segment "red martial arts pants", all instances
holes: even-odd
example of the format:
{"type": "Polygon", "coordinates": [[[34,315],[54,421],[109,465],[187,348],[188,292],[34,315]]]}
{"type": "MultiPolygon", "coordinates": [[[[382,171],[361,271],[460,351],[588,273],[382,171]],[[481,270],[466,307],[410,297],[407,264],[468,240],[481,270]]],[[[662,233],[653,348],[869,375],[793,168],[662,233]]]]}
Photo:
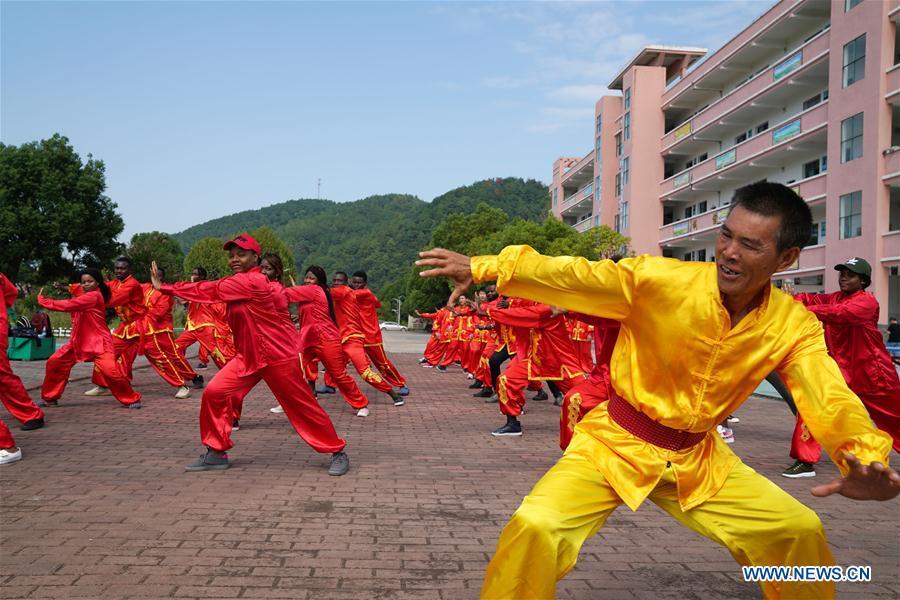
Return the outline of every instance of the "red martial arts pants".
{"type": "Polygon", "coordinates": [[[434,366],[440,365],[443,357],[449,348],[449,342],[444,340],[437,341],[432,345],[430,341],[424,355],[424,357],[428,363],[434,366]]]}
{"type": "MultiPolygon", "coordinates": [[[[183,386],[194,378],[196,374],[176,347],[174,338],[170,332],[143,335],[143,353],[153,368],[166,382],[175,387],[183,386]]],[[[125,345],[118,345],[119,338],[113,337],[116,347],[116,356],[131,380],[134,360],[136,359],[140,345],[140,338],[135,338],[128,342],[136,342],[125,345]]],[[[108,387],[104,381],[103,376],[98,374],[96,368],[92,381],[97,385],[108,387]]]]}
{"type": "Polygon", "coordinates": [[[406,387],[406,380],[399,373],[396,368],[387,357],[381,342],[377,344],[364,344],[365,351],[374,366],[391,386],[397,388],[406,387]]]}
{"type": "MultiPolygon", "coordinates": [[[[529,380],[527,366],[525,362],[515,357],[498,379],[497,390],[501,411],[504,415],[516,417],[520,416],[525,403],[524,389],[528,388],[537,391],[543,388],[542,380],[529,380]]],[[[558,388],[564,393],[576,384],[584,380],[584,376],[580,374],[555,381],[558,388]]]]}
{"type": "Polygon", "coordinates": [[[462,362],[463,370],[474,375],[478,368],[484,343],[481,341],[471,341],[469,342],[462,342],[464,345],[464,350],[462,362]]]}
{"type": "Polygon", "coordinates": [[[226,355],[217,343],[213,327],[202,327],[191,331],[185,330],[175,341],[175,346],[179,354],[184,357],[187,348],[197,341],[200,345],[198,356],[201,363],[207,363],[210,356],[220,370],[234,355],[226,355]]]}
{"type": "MultiPolygon", "coordinates": [[[[13,372],[5,349],[0,349],[0,400],[12,416],[22,423],[32,420],[43,418],[44,414],[39,407],[33,404],[20,378],[13,372]]],[[[0,448],[5,447],[0,444],[0,448]]]]}
{"type": "MultiPolygon", "coordinates": [[[[371,365],[366,354],[362,338],[353,337],[345,340],[341,343],[344,365],[349,360],[363,380],[376,389],[382,392],[387,393],[391,391],[392,387],[371,365]]],[[[328,371],[326,366],[326,373],[324,378],[325,384],[330,387],[338,387],[335,380],[328,371]]]]}
{"type": "Polygon", "coordinates": [[[589,340],[585,341],[573,340],[574,345],[581,364],[581,369],[586,373],[592,372],[594,368],[594,359],[592,351],[592,342],[589,340]]]}
{"type": "Polygon", "coordinates": [[[0,419],[0,449],[8,449],[12,448],[16,446],[14,438],[11,432],[6,424],[0,419]]]}
{"type": "Polygon", "coordinates": [[[609,385],[608,381],[598,382],[588,379],[572,387],[565,396],[560,417],[560,446],[562,450],[566,449],[570,442],[576,425],[590,410],[609,399],[609,385]]]}
{"type": "MultiPolygon", "coordinates": [[[[140,346],[140,338],[138,337],[127,339],[121,338],[112,335],[113,343],[113,352],[116,359],[120,361],[122,371],[130,381],[133,377],[132,366],[138,350],[140,346]],[[125,360],[121,357],[130,356],[130,360],[125,360]]],[[[92,384],[103,387],[109,387],[98,370],[95,367],[92,377],[92,384]]]]}
{"type": "Polygon", "coordinates": [[[274,364],[248,375],[238,375],[244,368],[243,358],[239,354],[217,373],[204,390],[200,410],[201,443],[214,450],[226,451],[233,446],[230,436],[234,416],[233,409],[234,405],[242,402],[244,398],[260,380],[265,382],[283,409],[285,415],[301,438],[315,450],[322,453],[341,451],[346,445],[345,441],[339,438],[328,415],[316,401],[306,381],[299,357],[274,364]]]}
{"type": "Polygon", "coordinates": [[[483,386],[493,387],[493,384],[489,362],[497,347],[496,341],[489,339],[483,346],[478,365],[474,374],[476,379],[482,382],[483,386]]]}
{"type": "Polygon", "coordinates": [[[464,343],[456,340],[448,342],[445,346],[445,352],[439,364],[441,366],[446,367],[461,361],[462,351],[464,343]]]}
{"type": "MultiPolygon", "coordinates": [[[[116,399],[121,403],[127,405],[133,404],[141,400],[141,394],[133,389],[129,380],[122,371],[121,364],[110,351],[94,358],[94,375],[102,379],[104,387],[108,387],[116,399]]],[[[62,395],[66,386],[71,369],[77,361],[71,344],[67,343],[59,349],[48,359],[41,394],[42,398],[46,400],[58,400],[62,395]]]]}
{"type": "Polygon", "coordinates": [[[303,362],[306,372],[306,378],[310,381],[315,381],[318,374],[318,361],[321,361],[325,368],[327,374],[338,389],[348,404],[354,408],[358,409],[368,406],[369,400],[359,389],[355,381],[346,371],[346,358],[339,340],[320,340],[319,344],[310,348],[303,352],[303,362]]]}

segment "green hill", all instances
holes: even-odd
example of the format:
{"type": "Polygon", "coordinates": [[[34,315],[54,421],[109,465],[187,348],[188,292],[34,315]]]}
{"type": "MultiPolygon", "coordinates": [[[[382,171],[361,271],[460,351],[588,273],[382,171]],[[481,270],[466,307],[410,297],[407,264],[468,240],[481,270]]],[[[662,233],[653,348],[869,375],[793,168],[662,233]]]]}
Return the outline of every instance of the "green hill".
{"type": "Polygon", "coordinates": [[[502,209],[510,216],[539,222],[547,215],[548,195],[546,186],[537,181],[508,178],[482,181],[447,192],[428,203],[414,196],[399,194],[373,196],[353,202],[338,203],[326,200],[304,199],[290,201],[222,217],[194,226],[174,235],[186,252],[198,240],[205,237],[224,238],[238,232],[267,224],[293,249],[299,270],[310,264],[319,264],[330,273],[337,269],[352,272],[359,269],[368,271],[372,288],[377,291],[387,284],[404,276],[419,250],[429,242],[432,230],[450,214],[472,212],[482,202],[502,209]]]}

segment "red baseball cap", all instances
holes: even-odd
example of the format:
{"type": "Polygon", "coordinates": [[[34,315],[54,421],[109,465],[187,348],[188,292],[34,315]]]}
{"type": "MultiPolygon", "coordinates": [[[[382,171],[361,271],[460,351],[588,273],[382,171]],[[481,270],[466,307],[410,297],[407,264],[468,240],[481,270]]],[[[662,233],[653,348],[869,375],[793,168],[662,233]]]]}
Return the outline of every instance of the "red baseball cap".
{"type": "Polygon", "coordinates": [[[253,237],[245,233],[243,233],[238,235],[233,239],[224,244],[223,249],[228,250],[233,245],[243,249],[252,251],[259,255],[261,254],[261,249],[259,244],[253,237]]]}

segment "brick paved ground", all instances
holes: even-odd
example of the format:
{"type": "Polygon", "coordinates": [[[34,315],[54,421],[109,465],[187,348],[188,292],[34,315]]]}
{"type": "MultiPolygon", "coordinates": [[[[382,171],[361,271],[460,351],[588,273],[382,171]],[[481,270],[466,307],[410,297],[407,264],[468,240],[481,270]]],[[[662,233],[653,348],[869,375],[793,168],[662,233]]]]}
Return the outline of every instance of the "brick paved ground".
{"type": "MultiPolygon", "coordinates": [[[[548,403],[530,403],[522,439],[494,439],[487,433],[502,422],[496,407],[473,399],[459,371],[443,374],[417,367],[415,354],[397,354],[398,367],[409,377],[413,393],[407,405],[398,409],[369,388],[373,415],[363,420],[335,396],[322,401],[349,444],[351,473],[338,479],[327,476],[328,458],[314,453],[298,439],[282,416],[271,414],[272,398],[265,386],[257,387],[247,400],[229,471],[188,474],[182,466],[200,454],[196,418],[200,396],[179,402],[155,374],[145,369],[136,371],[136,385],[147,394],[144,410],[120,410],[113,399],[81,397],[88,382],[74,382],[58,408],[48,409],[48,427],[34,432],[16,432],[26,460],[0,468],[0,555],[0,597],[181,598],[475,598],[500,529],[534,482],[557,459],[557,409],[548,403]]],[[[578,565],[558,587],[561,598],[698,598],[759,597],[756,586],[739,581],[739,571],[727,552],[678,525],[649,502],[636,513],[621,508],[584,548],[578,565]]],[[[872,564],[875,583],[840,585],[840,596],[893,597],[900,595],[900,528],[897,502],[879,504],[812,498],[807,490],[815,480],[787,480],[778,475],[785,466],[791,426],[788,408],[773,400],[754,398],[742,411],[734,449],[744,460],[821,514],[839,564],[872,564]]],[[[818,481],[837,472],[826,462],[818,481]]]]}

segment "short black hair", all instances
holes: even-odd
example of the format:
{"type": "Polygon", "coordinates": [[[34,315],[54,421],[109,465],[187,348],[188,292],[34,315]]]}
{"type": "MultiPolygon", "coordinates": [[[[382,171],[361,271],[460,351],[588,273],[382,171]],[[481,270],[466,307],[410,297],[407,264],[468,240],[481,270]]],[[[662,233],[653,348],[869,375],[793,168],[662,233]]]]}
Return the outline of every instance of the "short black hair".
{"type": "Polygon", "coordinates": [[[129,267],[132,267],[132,260],[130,257],[126,256],[122,255],[124,256],[120,256],[113,262],[117,263],[120,262],[124,262],[128,264],[129,267]]]}
{"type": "Polygon", "coordinates": [[[166,271],[164,267],[160,266],[157,266],[157,270],[158,272],[161,276],[165,276],[166,271]]]}
{"type": "Polygon", "coordinates": [[[739,206],[751,212],[765,216],[776,216],[780,218],[781,224],[776,237],[777,248],[779,252],[795,247],[802,248],[809,243],[812,235],[812,215],[808,205],[798,194],[783,184],[767,182],[759,182],[738,188],[734,195],[729,213],[739,206]]]}
{"type": "Polygon", "coordinates": [[[353,273],[353,277],[357,277],[361,278],[364,282],[367,282],[367,274],[364,270],[360,270],[353,273]]]}
{"type": "Polygon", "coordinates": [[[342,271],[335,271],[334,274],[334,276],[341,275],[345,278],[343,279],[349,280],[349,277],[347,273],[342,271]]]}
{"type": "Polygon", "coordinates": [[[199,276],[205,279],[209,276],[208,275],[207,271],[204,267],[200,266],[196,266],[191,270],[196,270],[199,276]]]}

